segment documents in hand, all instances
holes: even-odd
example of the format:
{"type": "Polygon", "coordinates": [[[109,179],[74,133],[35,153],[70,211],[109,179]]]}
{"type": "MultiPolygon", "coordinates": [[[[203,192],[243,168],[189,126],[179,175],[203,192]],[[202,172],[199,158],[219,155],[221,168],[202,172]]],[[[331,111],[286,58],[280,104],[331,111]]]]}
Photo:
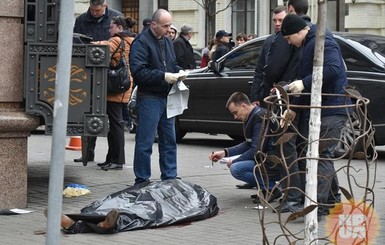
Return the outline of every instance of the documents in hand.
{"type": "Polygon", "coordinates": [[[219,163],[222,164],[226,164],[231,160],[233,160],[241,156],[242,155],[236,155],[229,157],[225,157],[219,160],[219,163]]]}
{"type": "MultiPolygon", "coordinates": [[[[185,84],[183,82],[178,80],[176,83],[174,83],[168,95],[167,100],[167,118],[175,117],[176,116],[182,114],[184,110],[188,108],[189,90],[185,84]]],[[[180,72],[181,74],[181,78],[185,78],[188,74],[188,72],[180,72]]]]}

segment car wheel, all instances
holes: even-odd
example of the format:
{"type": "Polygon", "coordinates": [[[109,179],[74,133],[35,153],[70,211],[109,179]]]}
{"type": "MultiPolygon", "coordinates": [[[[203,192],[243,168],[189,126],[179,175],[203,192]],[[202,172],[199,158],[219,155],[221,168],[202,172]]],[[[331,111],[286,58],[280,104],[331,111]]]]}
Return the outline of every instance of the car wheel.
{"type": "Polygon", "coordinates": [[[186,135],[187,132],[181,129],[179,124],[179,120],[177,117],[175,120],[175,129],[176,139],[177,143],[180,143],[185,135],[186,135]]]}
{"type": "MultiPolygon", "coordinates": [[[[354,149],[351,147],[356,139],[361,135],[362,129],[362,121],[355,111],[351,117],[351,121],[348,119],[345,125],[341,132],[340,141],[337,145],[334,153],[335,157],[339,157],[348,158],[352,155],[354,159],[355,158],[362,159],[366,157],[364,149],[364,141],[367,137],[361,138],[355,145],[354,149]]],[[[373,149],[370,145],[366,152],[367,155],[371,155],[373,153],[373,149]]]]}

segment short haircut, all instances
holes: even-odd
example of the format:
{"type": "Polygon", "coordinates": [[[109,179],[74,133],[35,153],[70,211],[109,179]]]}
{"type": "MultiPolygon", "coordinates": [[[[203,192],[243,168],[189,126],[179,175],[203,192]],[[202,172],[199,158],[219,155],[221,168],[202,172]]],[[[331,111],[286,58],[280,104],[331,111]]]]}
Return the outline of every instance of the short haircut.
{"type": "Polygon", "coordinates": [[[309,4],[308,5],[308,0],[288,0],[287,4],[288,8],[290,5],[293,6],[294,9],[297,15],[301,16],[302,15],[306,15],[308,10],[309,4]]]}
{"type": "Polygon", "coordinates": [[[284,6],[279,6],[277,7],[276,7],[273,11],[274,14],[278,14],[282,12],[287,12],[287,8],[284,6]]]}
{"type": "Polygon", "coordinates": [[[90,5],[93,6],[104,5],[106,2],[106,0],[90,0],[90,5]]]}
{"type": "Polygon", "coordinates": [[[237,33],[236,40],[242,40],[247,41],[247,35],[243,33],[239,33],[238,35],[237,33]]]}
{"type": "Polygon", "coordinates": [[[157,9],[154,13],[152,17],[152,21],[158,22],[160,21],[160,17],[164,14],[169,12],[168,11],[164,9],[157,9]]]}
{"type": "Polygon", "coordinates": [[[234,103],[234,105],[239,106],[243,103],[248,104],[246,105],[251,105],[251,103],[247,95],[241,92],[234,92],[229,98],[227,102],[226,103],[226,108],[228,108],[231,103],[234,103]]]}

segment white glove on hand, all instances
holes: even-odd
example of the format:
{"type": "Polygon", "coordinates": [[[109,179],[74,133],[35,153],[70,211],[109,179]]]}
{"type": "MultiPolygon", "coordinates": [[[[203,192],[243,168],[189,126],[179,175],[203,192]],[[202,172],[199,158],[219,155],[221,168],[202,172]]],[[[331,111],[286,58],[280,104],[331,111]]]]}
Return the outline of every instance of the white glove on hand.
{"type": "Polygon", "coordinates": [[[288,109],[286,110],[285,110],[280,121],[280,127],[283,128],[284,128],[285,124],[290,124],[294,119],[296,115],[296,114],[293,110],[289,109],[288,109]]]}
{"type": "Polygon", "coordinates": [[[164,79],[167,83],[172,84],[173,84],[177,81],[180,76],[180,74],[176,73],[170,73],[166,72],[165,75],[164,79]]]}
{"type": "Polygon", "coordinates": [[[186,79],[188,72],[184,71],[185,70],[180,70],[179,72],[179,76],[178,80],[183,81],[186,79]]]}
{"type": "Polygon", "coordinates": [[[297,80],[293,82],[288,85],[289,91],[293,92],[294,93],[299,93],[303,91],[304,89],[303,81],[301,80],[297,80]]]}

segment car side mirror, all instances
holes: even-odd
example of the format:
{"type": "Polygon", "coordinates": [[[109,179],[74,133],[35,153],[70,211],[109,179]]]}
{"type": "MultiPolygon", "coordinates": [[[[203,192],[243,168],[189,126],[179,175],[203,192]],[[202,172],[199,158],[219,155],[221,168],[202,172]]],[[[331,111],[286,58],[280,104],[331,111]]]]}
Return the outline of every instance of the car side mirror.
{"type": "Polygon", "coordinates": [[[208,65],[209,69],[213,71],[216,75],[220,75],[220,68],[218,62],[214,61],[209,61],[208,65]]]}

